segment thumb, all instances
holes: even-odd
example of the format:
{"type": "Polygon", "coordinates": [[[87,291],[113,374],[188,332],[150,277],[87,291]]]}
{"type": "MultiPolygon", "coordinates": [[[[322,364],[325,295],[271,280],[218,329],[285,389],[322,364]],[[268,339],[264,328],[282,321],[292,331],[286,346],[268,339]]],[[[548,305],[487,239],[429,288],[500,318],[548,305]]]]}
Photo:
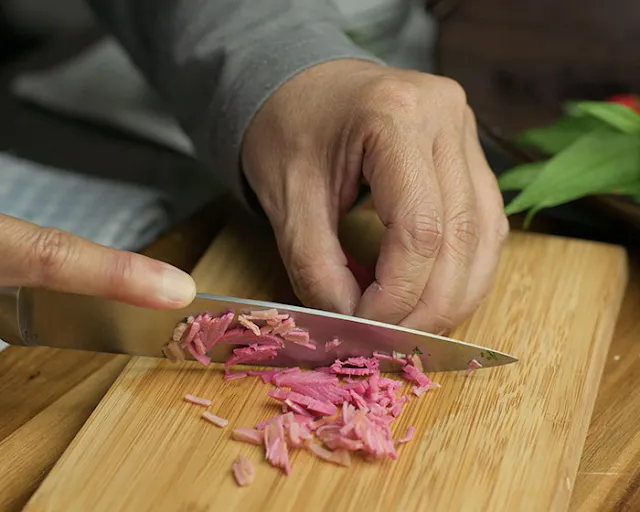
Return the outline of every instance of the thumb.
{"type": "Polygon", "coordinates": [[[179,308],[188,305],[195,297],[195,284],[189,275],[172,266],[135,253],[111,249],[59,230],[42,227],[4,215],[0,215],[0,285],[42,287],[60,291],[104,297],[143,307],[159,308],[179,308]]]}
{"type": "Polygon", "coordinates": [[[294,215],[286,215],[290,220],[280,229],[275,229],[279,248],[295,293],[306,306],[344,314],[353,314],[360,297],[360,287],[347,265],[347,259],[338,240],[337,223],[332,221],[326,207],[310,208],[308,203],[294,215]]]}

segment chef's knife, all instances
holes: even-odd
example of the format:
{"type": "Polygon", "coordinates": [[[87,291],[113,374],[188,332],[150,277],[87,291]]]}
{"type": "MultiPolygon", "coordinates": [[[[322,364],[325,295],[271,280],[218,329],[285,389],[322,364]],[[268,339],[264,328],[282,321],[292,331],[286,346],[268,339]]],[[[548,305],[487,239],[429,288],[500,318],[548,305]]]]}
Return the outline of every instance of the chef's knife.
{"type": "MultiPolygon", "coordinates": [[[[288,342],[276,358],[263,364],[270,366],[290,366],[316,367],[330,364],[337,358],[356,356],[370,356],[372,351],[414,353],[420,354],[426,371],[452,371],[465,369],[473,358],[487,368],[517,361],[515,357],[487,348],[406,328],[339,314],[282,304],[203,294],[199,294],[188,307],[180,310],[154,310],[132,306],[109,300],[41,289],[21,288],[0,288],[0,338],[11,344],[43,346],[156,357],[163,357],[161,348],[170,338],[176,324],[185,317],[205,312],[216,315],[233,309],[236,313],[275,308],[281,313],[291,314],[297,326],[308,330],[312,339],[319,343],[316,351],[288,342]],[[324,351],[324,343],[336,337],[343,341],[337,348],[329,352],[324,351]]],[[[223,362],[234,347],[229,345],[216,345],[210,354],[213,361],[223,362]]]]}

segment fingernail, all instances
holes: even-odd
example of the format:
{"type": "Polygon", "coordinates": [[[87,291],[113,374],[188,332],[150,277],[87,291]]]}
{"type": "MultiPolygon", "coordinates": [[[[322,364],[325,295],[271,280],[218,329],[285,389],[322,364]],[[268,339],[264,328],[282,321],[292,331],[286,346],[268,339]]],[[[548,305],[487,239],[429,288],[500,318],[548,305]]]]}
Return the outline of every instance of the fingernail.
{"type": "Polygon", "coordinates": [[[159,293],[160,297],[167,302],[182,306],[186,306],[194,299],[196,292],[195,284],[190,275],[172,266],[166,265],[162,275],[161,286],[159,293]]]}

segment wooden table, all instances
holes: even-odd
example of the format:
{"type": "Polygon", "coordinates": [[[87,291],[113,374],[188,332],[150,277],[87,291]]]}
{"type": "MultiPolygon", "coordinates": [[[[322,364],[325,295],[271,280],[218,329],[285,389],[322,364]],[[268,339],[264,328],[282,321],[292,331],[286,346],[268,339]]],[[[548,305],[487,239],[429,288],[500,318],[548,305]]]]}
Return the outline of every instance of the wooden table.
{"type": "MultiPolygon", "coordinates": [[[[32,349],[11,347],[0,355],[0,510],[9,512],[21,509],[81,427],[126,364],[129,357],[42,348],[32,349]]],[[[640,392],[640,250],[631,254],[631,271],[629,285],[615,337],[612,343],[573,495],[571,510],[640,510],[640,392]]],[[[192,164],[188,159],[170,152],[114,135],[108,136],[75,123],[62,123],[45,112],[21,110],[0,91],[0,113],[6,122],[0,123],[0,149],[17,149],[20,154],[46,163],[64,165],[90,172],[116,167],[123,175],[135,169],[169,165],[184,168],[192,164]]],[[[173,263],[190,271],[214,237],[225,216],[227,202],[202,212],[162,238],[145,252],[150,255],[173,263]]],[[[0,77],[0,89],[5,89],[6,75],[0,77]]]]}

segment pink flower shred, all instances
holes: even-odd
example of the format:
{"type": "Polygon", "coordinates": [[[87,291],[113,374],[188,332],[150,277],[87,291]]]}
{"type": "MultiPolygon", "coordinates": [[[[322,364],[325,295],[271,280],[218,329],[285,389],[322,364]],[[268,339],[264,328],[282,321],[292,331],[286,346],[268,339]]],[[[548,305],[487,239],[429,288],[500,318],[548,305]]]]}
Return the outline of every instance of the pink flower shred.
{"type": "Polygon", "coordinates": [[[202,413],[202,418],[208,421],[221,428],[223,428],[227,426],[229,422],[228,420],[215,415],[207,411],[206,411],[202,413]]]}
{"type": "Polygon", "coordinates": [[[468,376],[470,374],[475,370],[483,367],[483,365],[473,358],[468,364],[467,368],[465,371],[468,376]]]}
{"type": "Polygon", "coordinates": [[[207,407],[211,406],[212,402],[211,400],[203,398],[190,394],[186,394],[184,398],[185,400],[186,401],[190,403],[207,407]]]}
{"type": "Polygon", "coordinates": [[[328,352],[338,347],[342,342],[342,341],[337,338],[333,338],[333,339],[325,343],[325,352],[328,352]]]}
{"type": "MultiPolygon", "coordinates": [[[[403,437],[393,439],[392,425],[412,398],[440,386],[425,375],[421,360],[416,354],[373,352],[371,357],[353,357],[335,360],[332,365],[305,372],[298,367],[230,372],[233,365],[261,363],[272,359],[290,342],[315,350],[317,346],[306,330],[296,326],[294,319],[289,314],[280,314],[275,308],[236,314],[231,311],[215,316],[205,313],[189,317],[178,324],[162,351],[172,361],[184,360],[183,348],[202,364],[210,364],[208,353],[216,344],[237,345],[225,364],[225,380],[233,380],[250,376],[261,377],[265,383],[274,386],[267,395],[281,403],[282,413],[260,423],[253,428],[241,427],[234,429],[230,437],[234,440],[264,447],[267,460],[287,475],[291,472],[290,450],[305,449],[321,459],[342,466],[350,466],[353,454],[359,454],[367,460],[398,458],[395,446],[412,441],[416,427],[410,426],[403,437]],[[414,384],[411,394],[402,394],[403,381],[380,375],[380,361],[390,361],[401,365],[404,379],[414,384]]],[[[239,457],[233,464],[233,473],[239,485],[250,485],[256,472],[250,461],[239,457]]],[[[205,410],[201,417],[222,428],[230,422],[205,410]]],[[[208,407],[212,401],[186,394],[185,401],[208,407]]],[[[324,342],[325,351],[332,351],[342,343],[337,337],[324,342]]],[[[469,367],[478,368],[479,363],[472,361],[469,367]]]]}
{"type": "Polygon", "coordinates": [[[238,485],[242,487],[250,485],[253,481],[255,477],[255,468],[252,462],[241,454],[234,462],[232,468],[235,479],[238,485]]]}
{"type": "Polygon", "coordinates": [[[264,443],[264,435],[263,431],[256,429],[241,427],[235,429],[232,433],[232,437],[234,440],[249,443],[251,444],[260,445],[264,443]]]}
{"type": "Polygon", "coordinates": [[[406,443],[412,440],[416,430],[414,426],[409,426],[406,434],[404,437],[397,440],[397,443],[402,444],[402,443],[406,443]]]}

